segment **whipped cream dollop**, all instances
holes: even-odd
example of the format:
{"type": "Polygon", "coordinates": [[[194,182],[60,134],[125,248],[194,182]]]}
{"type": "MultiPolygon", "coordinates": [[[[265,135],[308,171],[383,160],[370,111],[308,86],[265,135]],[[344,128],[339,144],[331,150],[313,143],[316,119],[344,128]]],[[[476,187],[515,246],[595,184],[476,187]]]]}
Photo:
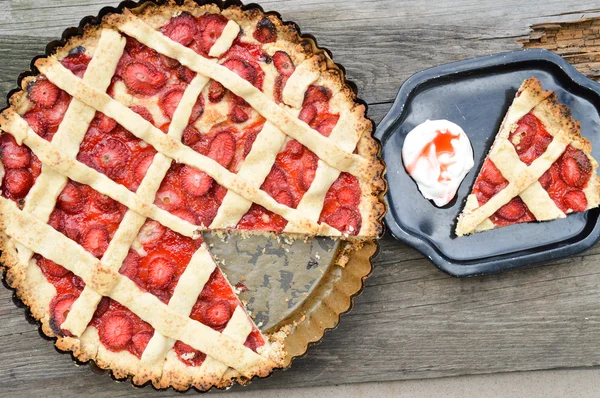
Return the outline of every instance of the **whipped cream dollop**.
{"type": "Polygon", "coordinates": [[[404,165],[408,173],[416,182],[419,189],[425,198],[432,200],[439,207],[446,205],[453,199],[461,183],[466,175],[474,165],[473,152],[469,139],[461,127],[454,123],[447,120],[427,120],[410,131],[406,137],[402,149],[402,157],[404,165]]]}

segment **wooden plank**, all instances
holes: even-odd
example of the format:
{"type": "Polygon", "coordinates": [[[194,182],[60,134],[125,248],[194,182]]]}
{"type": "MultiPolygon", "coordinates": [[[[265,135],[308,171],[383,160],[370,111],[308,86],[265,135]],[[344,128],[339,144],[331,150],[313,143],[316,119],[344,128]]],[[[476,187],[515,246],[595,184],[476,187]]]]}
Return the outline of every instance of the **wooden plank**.
{"type": "MultiPolygon", "coordinates": [[[[473,279],[454,279],[440,272],[418,253],[387,236],[382,241],[382,249],[364,293],[357,299],[354,310],[342,318],[341,326],[329,333],[321,344],[310,349],[306,357],[294,362],[292,369],[276,373],[266,381],[254,381],[250,389],[362,382],[564,367],[599,365],[600,336],[597,332],[600,320],[600,272],[596,264],[600,259],[600,247],[596,246],[585,254],[550,266],[473,279]]],[[[596,1],[480,1],[457,0],[452,2],[373,0],[358,1],[334,0],[273,1],[262,1],[265,9],[278,9],[286,19],[296,21],[302,28],[318,37],[320,44],[332,50],[337,61],[346,67],[349,78],[357,83],[362,97],[369,102],[370,116],[376,121],[381,120],[402,81],[419,70],[446,62],[518,48],[514,40],[526,37],[528,24],[570,20],[599,15],[596,1]]],[[[75,367],[68,356],[56,352],[49,341],[40,338],[36,326],[27,322],[21,309],[13,304],[10,291],[0,288],[0,395],[50,395],[141,396],[153,393],[152,388],[136,389],[95,374],[86,366],[75,367]]],[[[105,5],[115,5],[111,0],[99,1],[57,0],[39,7],[39,1],[0,1],[0,94],[14,87],[17,75],[28,68],[31,57],[42,52],[48,40],[59,37],[65,27],[76,25],[83,16],[93,14],[105,5]]]]}

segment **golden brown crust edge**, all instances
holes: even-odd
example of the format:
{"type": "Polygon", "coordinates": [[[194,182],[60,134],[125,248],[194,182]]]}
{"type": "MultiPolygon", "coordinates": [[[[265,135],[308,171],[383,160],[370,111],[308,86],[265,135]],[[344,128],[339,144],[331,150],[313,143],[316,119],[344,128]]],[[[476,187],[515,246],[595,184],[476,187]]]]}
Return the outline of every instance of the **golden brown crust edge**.
{"type": "MultiPolygon", "coordinates": [[[[373,136],[373,124],[365,115],[366,107],[356,101],[356,95],[350,86],[346,83],[344,73],[333,62],[324,50],[320,49],[312,39],[300,37],[293,24],[284,23],[277,17],[254,8],[244,10],[236,6],[221,10],[215,5],[198,6],[195,2],[186,0],[181,6],[170,0],[166,5],[157,7],[149,3],[132,10],[138,16],[144,19],[153,17],[159,14],[170,17],[175,11],[186,11],[196,14],[204,12],[220,12],[237,22],[255,23],[264,17],[269,18],[277,28],[279,35],[283,34],[284,40],[291,44],[290,50],[308,58],[315,55],[321,57],[326,62],[327,68],[322,75],[332,85],[337,85],[352,109],[353,116],[359,120],[363,134],[357,146],[357,153],[368,159],[372,166],[364,180],[369,182],[368,206],[373,210],[366,215],[368,226],[364,231],[364,237],[348,237],[354,242],[353,247],[361,247],[362,241],[375,239],[383,232],[382,220],[386,207],[383,196],[387,187],[384,178],[384,164],[379,157],[380,146],[373,136]]],[[[114,363],[98,360],[97,351],[83,346],[78,338],[56,336],[50,326],[48,303],[39,302],[31,292],[33,287],[28,285],[25,270],[29,264],[20,264],[15,245],[5,234],[0,232],[1,267],[5,272],[5,279],[8,285],[15,290],[17,297],[30,308],[32,316],[41,323],[41,329],[45,335],[57,338],[55,344],[58,349],[72,352],[74,357],[83,362],[93,360],[101,368],[110,369],[114,377],[119,379],[134,375],[133,384],[141,385],[149,381],[159,388],[173,387],[179,390],[186,390],[193,387],[203,390],[213,387],[224,388],[231,386],[236,380],[243,385],[250,381],[230,369],[220,381],[210,384],[187,381],[177,377],[170,377],[165,374],[159,379],[154,379],[149,375],[137,374],[134,366],[118,367],[114,363]]],[[[110,13],[102,21],[99,25],[87,25],[82,36],[72,37],[61,47],[56,50],[57,57],[65,56],[72,49],[82,45],[89,45],[90,41],[98,39],[101,28],[109,28],[110,13]]],[[[9,100],[10,106],[17,109],[27,103],[27,85],[37,79],[37,75],[24,78],[21,83],[21,90],[13,94],[9,100]]],[[[263,377],[271,373],[271,369],[258,376],[263,377]]],[[[4,217],[0,213],[0,226],[4,217]]]]}

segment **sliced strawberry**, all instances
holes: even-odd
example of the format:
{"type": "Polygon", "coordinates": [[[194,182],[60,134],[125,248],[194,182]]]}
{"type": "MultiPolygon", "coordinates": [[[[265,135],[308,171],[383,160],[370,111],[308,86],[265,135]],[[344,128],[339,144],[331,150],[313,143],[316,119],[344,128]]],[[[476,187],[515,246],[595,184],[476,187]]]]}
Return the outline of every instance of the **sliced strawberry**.
{"type": "Polygon", "coordinates": [[[130,91],[138,94],[150,96],[156,94],[161,87],[166,83],[166,76],[151,65],[138,62],[131,62],[126,65],[123,71],[123,78],[126,85],[130,91]]]}
{"type": "Polygon", "coordinates": [[[281,75],[279,75],[275,80],[274,90],[273,95],[275,102],[279,104],[283,102],[283,90],[287,82],[288,77],[281,75]]]}
{"type": "Polygon", "coordinates": [[[72,183],[68,183],[63,190],[59,196],[57,202],[57,207],[69,214],[74,214],[78,213],[82,211],[85,205],[85,200],[84,195],[79,188],[72,183]]]}
{"type": "Polygon", "coordinates": [[[105,213],[111,213],[115,212],[119,210],[119,203],[110,197],[99,193],[96,193],[93,197],[93,203],[95,207],[105,213]]]}
{"type": "Polygon", "coordinates": [[[224,187],[219,185],[217,185],[214,191],[215,198],[216,197],[219,201],[219,203],[223,200],[226,195],[228,190],[224,187]]]}
{"type": "Polygon", "coordinates": [[[221,65],[226,67],[234,72],[244,79],[251,83],[251,84],[256,85],[258,73],[255,67],[247,61],[240,58],[230,58],[221,65]]]}
{"type": "Polygon", "coordinates": [[[24,198],[31,188],[34,182],[32,174],[26,169],[8,169],[5,174],[4,179],[6,190],[15,198],[24,198]]]}
{"type": "Polygon", "coordinates": [[[180,171],[181,185],[184,190],[191,195],[196,196],[202,196],[206,194],[211,188],[213,184],[214,180],[204,172],[190,166],[186,165],[180,171]]]}
{"type": "Polygon", "coordinates": [[[524,215],[526,211],[526,207],[520,198],[513,198],[510,202],[498,209],[495,214],[498,216],[510,221],[516,221],[524,215]]]}
{"type": "Polygon", "coordinates": [[[257,137],[260,132],[260,130],[254,130],[247,134],[244,144],[244,150],[243,157],[245,158],[250,152],[255,141],[257,137]]]}
{"type": "Polygon", "coordinates": [[[284,205],[288,207],[294,207],[294,199],[290,191],[288,190],[283,189],[277,193],[274,197],[275,200],[279,203],[284,205]]]}
{"type": "Polygon", "coordinates": [[[284,51],[277,51],[272,57],[274,65],[278,72],[282,75],[288,77],[292,75],[295,70],[295,67],[293,62],[289,55],[284,51]]]}
{"type": "Polygon", "coordinates": [[[209,326],[214,327],[219,327],[224,325],[228,322],[232,314],[231,305],[228,301],[222,300],[214,303],[207,307],[204,313],[203,319],[203,323],[209,326]]]}
{"type": "Polygon", "coordinates": [[[212,221],[216,217],[218,210],[219,204],[210,196],[200,197],[195,200],[189,202],[188,205],[189,210],[193,212],[197,219],[195,225],[200,225],[209,226],[212,221]]]}
{"type": "Polygon", "coordinates": [[[188,119],[188,124],[194,124],[202,115],[204,111],[204,100],[202,95],[200,95],[197,100],[192,109],[189,120],[188,119]]]}
{"type": "Polygon", "coordinates": [[[307,90],[305,96],[303,105],[313,104],[319,102],[328,102],[332,96],[332,92],[327,88],[323,86],[311,85],[307,90]]]}
{"type": "Polygon", "coordinates": [[[301,120],[308,124],[312,123],[312,121],[316,118],[317,112],[316,108],[312,105],[310,104],[306,104],[308,105],[304,105],[298,117],[301,120]]]}
{"type": "Polygon", "coordinates": [[[113,131],[117,126],[117,122],[113,119],[100,112],[97,112],[95,122],[99,130],[104,133],[109,133],[113,131]]]}
{"type": "Polygon", "coordinates": [[[70,101],[70,97],[65,92],[61,92],[59,99],[52,107],[44,110],[44,116],[47,121],[49,126],[57,126],[61,123],[68,108],[70,101]]]}
{"type": "Polygon", "coordinates": [[[65,213],[60,210],[55,209],[50,216],[48,223],[51,227],[58,231],[62,231],[64,228],[64,221],[65,213]]]}
{"type": "Polygon", "coordinates": [[[258,22],[255,30],[253,36],[256,40],[262,43],[271,43],[277,41],[277,31],[275,26],[269,18],[265,16],[258,22]]]}
{"type": "Polygon", "coordinates": [[[178,209],[172,212],[172,214],[183,220],[195,225],[199,222],[198,221],[195,215],[191,213],[191,212],[184,209],[178,209]]]}
{"type": "Polygon", "coordinates": [[[51,314],[50,321],[50,325],[55,334],[64,336],[65,335],[71,335],[66,333],[59,327],[63,324],[69,313],[71,308],[77,297],[72,294],[66,294],[64,295],[55,297],[52,301],[50,305],[51,314]]]}
{"type": "Polygon", "coordinates": [[[494,185],[503,184],[506,180],[502,174],[496,167],[491,160],[487,159],[484,165],[481,172],[483,178],[490,183],[494,185]]]}
{"type": "Polygon", "coordinates": [[[548,170],[540,177],[539,182],[545,190],[549,189],[553,182],[552,171],[548,170]]]}
{"type": "Polygon", "coordinates": [[[211,142],[210,141],[208,156],[219,163],[224,167],[228,168],[233,159],[236,145],[236,141],[232,133],[228,131],[221,131],[215,135],[211,142]]]}
{"type": "Polygon", "coordinates": [[[130,249],[119,271],[123,275],[127,276],[129,279],[133,280],[137,274],[141,258],[135,251],[130,249]]]}
{"type": "Polygon", "coordinates": [[[109,309],[111,300],[109,297],[102,297],[102,298],[98,304],[98,305],[94,314],[94,318],[100,318],[109,309]]]}
{"type": "Polygon", "coordinates": [[[203,353],[184,343],[178,340],[175,344],[174,349],[179,359],[183,362],[189,366],[193,366],[195,367],[199,366],[203,363],[206,358],[206,354],[203,353]]]}
{"type": "Polygon", "coordinates": [[[304,153],[304,146],[297,141],[296,140],[292,140],[287,143],[285,151],[290,153],[292,157],[297,159],[301,158],[304,153]]]}
{"type": "Polygon", "coordinates": [[[19,146],[11,135],[4,134],[2,142],[0,146],[0,157],[4,166],[8,168],[23,168],[29,165],[31,158],[30,150],[25,146],[19,146]]]}
{"type": "Polygon", "coordinates": [[[156,221],[152,220],[148,220],[141,228],[137,238],[139,242],[143,245],[147,245],[151,243],[157,242],[163,235],[166,231],[166,227],[165,227],[156,221]]]}
{"type": "Polygon", "coordinates": [[[197,74],[188,68],[183,65],[179,67],[177,71],[177,75],[179,79],[186,83],[190,83],[193,79],[195,76],[197,74]]]}
{"type": "Polygon", "coordinates": [[[496,193],[495,188],[495,186],[483,180],[481,180],[476,183],[476,188],[484,195],[488,198],[492,197],[496,193]]]}
{"type": "Polygon", "coordinates": [[[142,331],[135,334],[131,339],[133,346],[133,348],[139,358],[141,358],[142,355],[153,335],[153,333],[148,331],[142,331]]]}
{"type": "Polygon", "coordinates": [[[101,143],[93,150],[94,161],[97,166],[103,171],[110,175],[115,175],[116,170],[128,163],[131,157],[131,153],[127,146],[120,141],[115,139],[109,139],[101,143]]]}
{"type": "Polygon", "coordinates": [[[148,109],[142,106],[136,105],[135,106],[131,106],[130,109],[141,116],[146,120],[154,125],[154,121],[152,115],[148,109]]]}
{"type": "Polygon", "coordinates": [[[86,50],[83,46],[79,46],[69,52],[69,55],[61,60],[61,64],[78,76],[78,77],[82,77],[85,70],[89,64],[91,60],[90,56],[86,54],[86,50]]]}
{"type": "Polygon", "coordinates": [[[43,108],[49,108],[53,106],[57,101],[59,97],[60,93],[60,89],[52,83],[46,79],[39,79],[35,82],[28,85],[28,95],[29,99],[39,106],[43,108]]]}
{"type": "Polygon", "coordinates": [[[186,128],[183,133],[182,140],[183,144],[189,146],[193,145],[200,141],[201,137],[200,133],[197,129],[190,125],[190,126],[186,127],[186,128]]]}
{"type": "Polygon", "coordinates": [[[179,208],[183,206],[184,204],[182,193],[176,188],[162,187],[159,191],[156,196],[155,204],[160,207],[168,211],[171,211],[179,208]]]}
{"type": "Polygon", "coordinates": [[[213,45],[221,35],[223,30],[227,23],[227,19],[220,15],[214,14],[208,14],[202,17],[200,24],[201,33],[199,38],[197,39],[201,49],[204,53],[208,53],[213,45]]]}
{"type": "Polygon", "coordinates": [[[226,91],[226,90],[222,84],[214,80],[212,80],[210,85],[209,88],[209,92],[208,97],[210,102],[213,103],[219,103],[224,98],[226,91]]]}
{"type": "Polygon", "coordinates": [[[159,101],[159,105],[164,115],[170,119],[172,119],[174,113],[184,93],[183,89],[176,88],[167,92],[161,97],[159,101]]]}
{"type": "Polygon", "coordinates": [[[304,168],[300,174],[300,178],[301,177],[299,181],[301,186],[303,190],[308,191],[315,177],[316,173],[316,169],[312,168],[304,168]]]}
{"type": "Polygon", "coordinates": [[[231,108],[230,115],[229,115],[232,122],[237,123],[243,123],[249,120],[250,116],[249,115],[242,107],[235,105],[231,108]]]}
{"type": "Polygon", "coordinates": [[[321,121],[317,127],[317,131],[323,135],[323,136],[328,137],[331,133],[335,127],[338,121],[339,117],[339,115],[332,115],[321,121]]]}
{"type": "Polygon", "coordinates": [[[131,340],[133,333],[133,325],[130,319],[125,314],[115,313],[103,319],[103,321],[100,325],[99,332],[100,341],[110,350],[117,351],[126,347],[131,340]]]}
{"type": "Polygon", "coordinates": [[[39,267],[41,268],[44,273],[52,277],[61,278],[69,274],[69,270],[54,262],[43,257],[39,257],[36,262],[39,267]]]}
{"type": "Polygon", "coordinates": [[[87,230],[83,236],[82,242],[82,246],[89,252],[96,257],[100,258],[106,250],[108,246],[109,240],[109,234],[106,228],[102,226],[93,226],[87,230]]]}
{"type": "Polygon", "coordinates": [[[139,157],[136,164],[134,168],[134,176],[135,182],[139,183],[143,180],[146,175],[148,170],[152,163],[154,159],[154,153],[146,153],[139,157]]]}
{"type": "Polygon", "coordinates": [[[572,187],[582,188],[587,184],[592,168],[591,164],[588,158],[584,153],[569,146],[561,158],[562,160],[560,164],[560,176],[566,184],[572,187]]]}
{"type": "Polygon", "coordinates": [[[177,60],[166,56],[162,54],[159,55],[160,60],[160,64],[166,69],[169,70],[173,70],[178,68],[182,65],[177,60]]]}
{"type": "Polygon", "coordinates": [[[528,123],[528,114],[518,122],[518,127],[509,135],[509,139],[515,148],[519,155],[523,153],[529,149],[532,145],[536,137],[535,124],[531,123],[528,123]]]}
{"type": "Polygon", "coordinates": [[[288,183],[287,178],[285,172],[281,168],[276,165],[274,165],[269,173],[266,178],[261,188],[262,189],[272,195],[280,190],[280,189],[288,187],[288,183]]]}
{"type": "Polygon", "coordinates": [[[187,47],[193,40],[198,30],[198,24],[195,18],[191,15],[187,13],[183,13],[173,18],[165,25],[161,29],[164,35],[177,42],[187,47]]]}
{"type": "Polygon", "coordinates": [[[245,342],[244,341],[244,346],[256,352],[257,348],[265,344],[263,343],[265,342],[261,342],[257,336],[257,333],[260,337],[259,333],[251,332],[253,333],[249,334],[245,342]]]}
{"type": "Polygon", "coordinates": [[[578,190],[576,191],[571,191],[565,194],[565,195],[562,199],[563,206],[568,209],[570,209],[574,212],[581,212],[586,210],[587,206],[587,199],[584,192],[578,190]]]}
{"type": "Polygon", "coordinates": [[[23,116],[29,126],[41,137],[45,138],[48,131],[48,122],[45,117],[43,113],[39,112],[30,111],[23,116]]]}
{"type": "Polygon", "coordinates": [[[345,207],[341,207],[326,218],[325,222],[329,225],[338,230],[352,235],[356,235],[360,229],[361,219],[360,215],[354,210],[345,207]]]}
{"type": "Polygon", "coordinates": [[[360,188],[354,185],[346,185],[339,188],[336,195],[339,202],[343,205],[350,207],[354,207],[359,205],[360,201],[360,188]]]}
{"type": "Polygon", "coordinates": [[[576,160],[570,157],[566,157],[562,162],[561,167],[561,176],[564,181],[570,186],[575,186],[579,181],[581,177],[581,172],[578,164],[576,160]]]}
{"type": "Polygon", "coordinates": [[[167,287],[171,282],[173,278],[175,271],[175,266],[168,260],[162,257],[153,259],[149,266],[148,279],[148,287],[154,289],[162,289],[167,287]]]}

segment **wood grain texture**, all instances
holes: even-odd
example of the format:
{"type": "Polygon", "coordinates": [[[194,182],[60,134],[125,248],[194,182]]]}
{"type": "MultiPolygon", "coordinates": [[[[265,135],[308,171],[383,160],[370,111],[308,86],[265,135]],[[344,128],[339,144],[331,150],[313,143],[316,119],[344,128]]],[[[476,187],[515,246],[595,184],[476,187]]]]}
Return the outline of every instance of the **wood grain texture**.
{"type": "MultiPolygon", "coordinates": [[[[599,245],[580,256],[551,265],[486,277],[456,280],[440,272],[418,253],[386,236],[363,294],[356,300],[354,310],[342,318],[340,326],[329,333],[321,344],[310,349],[307,356],[294,362],[290,370],[277,372],[267,380],[254,382],[248,389],[318,385],[567,367],[600,365],[600,290],[599,245]]],[[[514,40],[527,38],[529,24],[571,20],[600,15],[597,1],[471,1],[315,0],[275,1],[261,1],[266,10],[277,9],[285,19],[297,22],[304,32],[314,34],[321,45],[332,51],[337,62],[345,66],[349,79],[357,83],[361,97],[369,103],[369,115],[378,122],[387,111],[401,83],[410,75],[424,68],[447,62],[519,48],[514,40]]],[[[0,289],[0,396],[28,395],[73,396],[84,394],[109,397],[157,395],[175,395],[172,391],[157,393],[150,388],[136,389],[129,384],[115,383],[107,376],[97,376],[86,366],[74,367],[68,355],[57,353],[51,343],[40,337],[36,326],[27,322],[22,309],[15,306],[7,289],[0,289]]],[[[47,42],[59,37],[64,28],[75,25],[84,16],[97,13],[104,5],[116,5],[115,1],[59,0],[42,3],[32,0],[0,1],[0,93],[4,94],[14,87],[17,75],[29,67],[30,58],[43,52],[47,42]]]]}

